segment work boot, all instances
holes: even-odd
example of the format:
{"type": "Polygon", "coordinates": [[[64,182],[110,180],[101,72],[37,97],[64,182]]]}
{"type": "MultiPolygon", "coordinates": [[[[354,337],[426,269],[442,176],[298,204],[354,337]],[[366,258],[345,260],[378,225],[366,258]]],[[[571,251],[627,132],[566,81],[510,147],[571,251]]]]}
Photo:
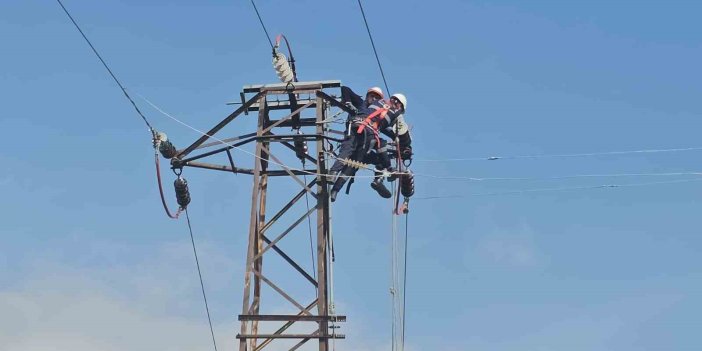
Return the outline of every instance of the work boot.
{"type": "Polygon", "coordinates": [[[390,191],[384,184],[381,179],[376,179],[378,180],[374,180],[371,184],[371,187],[382,197],[387,199],[392,197],[392,195],[390,191]]]}
{"type": "Polygon", "coordinates": [[[330,193],[330,198],[331,202],[335,202],[337,194],[338,194],[338,191],[336,190],[332,190],[330,193]]]}

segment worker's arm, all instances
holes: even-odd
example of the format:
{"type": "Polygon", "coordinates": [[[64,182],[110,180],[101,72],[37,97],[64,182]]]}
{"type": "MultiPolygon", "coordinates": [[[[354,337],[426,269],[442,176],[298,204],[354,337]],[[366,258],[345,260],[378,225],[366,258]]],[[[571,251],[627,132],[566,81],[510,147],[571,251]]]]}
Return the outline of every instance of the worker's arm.
{"type": "Polygon", "coordinates": [[[392,127],[387,127],[379,131],[382,133],[392,140],[394,140],[396,136],[396,134],[393,129],[392,127]]]}
{"type": "Polygon", "coordinates": [[[408,130],[406,133],[398,135],[400,153],[403,160],[412,160],[413,154],[411,143],[412,143],[411,135],[408,130]]]}
{"type": "Polygon", "coordinates": [[[363,106],[363,98],[359,95],[352,91],[349,87],[345,86],[341,86],[341,91],[342,103],[350,102],[356,109],[361,109],[363,106]]]}
{"type": "Polygon", "coordinates": [[[393,109],[387,111],[384,117],[380,122],[379,127],[379,131],[393,140],[397,137],[397,126],[399,122],[404,120],[402,111],[398,111],[393,109]]]}

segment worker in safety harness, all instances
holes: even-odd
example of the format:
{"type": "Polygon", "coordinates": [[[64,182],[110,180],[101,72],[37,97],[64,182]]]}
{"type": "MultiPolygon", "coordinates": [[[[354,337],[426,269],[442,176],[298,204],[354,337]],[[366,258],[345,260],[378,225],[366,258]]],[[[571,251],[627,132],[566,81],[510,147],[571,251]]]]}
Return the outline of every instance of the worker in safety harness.
{"type": "MultiPolygon", "coordinates": [[[[376,165],[376,181],[372,185],[382,182],[383,175],[397,171],[391,165],[391,159],[396,159],[400,162],[411,162],[412,154],[411,142],[412,142],[409,128],[404,119],[404,113],[408,99],[402,94],[398,93],[392,95],[390,99],[390,108],[395,112],[388,115],[389,119],[380,125],[380,132],[395,141],[396,150],[390,150],[386,141],[381,138],[379,147],[371,151],[364,160],[365,163],[370,163],[376,165]]],[[[391,175],[388,180],[395,181],[395,175],[391,175]]]]}
{"type": "MultiPolygon", "coordinates": [[[[336,161],[330,170],[335,177],[333,186],[330,194],[331,200],[335,201],[337,195],[348,179],[353,177],[357,169],[347,161],[363,161],[368,157],[371,150],[375,150],[378,156],[386,153],[378,153],[381,143],[379,133],[394,124],[398,116],[402,115],[403,110],[394,109],[382,100],[383,96],[382,90],[377,87],[370,88],[367,92],[365,100],[346,87],[342,87],[342,101],[355,112],[349,114],[346,137],[342,144],[336,161]]],[[[383,198],[390,198],[391,194],[382,181],[382,177],[377,176],[371,185],[383,198]]],[[[382,168],[387,168],[387,163],[382,161],[382,168]]]]}
{"type": "Polygon", "coordinates": [[[405,121],[404,117],[404,113],[406,109],[407,101],[406,97],[403,94],[398,93],[391,95],[390,102],[391,109],[400,112],[389,116],[395,120],[389,120],[387,125],[382,129],[380,131],[392,140],[397,139],[398,144],[397,146],[400,152],[400,156],[401,160],[407,160],[411,161],[413,154],[411,145],[412,141],[409,127],[405,121]]]}

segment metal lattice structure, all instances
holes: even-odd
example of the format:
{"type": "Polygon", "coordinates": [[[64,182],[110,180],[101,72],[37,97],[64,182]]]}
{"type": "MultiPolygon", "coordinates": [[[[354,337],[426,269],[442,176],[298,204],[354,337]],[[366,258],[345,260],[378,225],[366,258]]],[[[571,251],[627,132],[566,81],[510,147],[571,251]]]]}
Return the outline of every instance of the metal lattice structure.
{"type": "Polygon", "coordinates": [[[331,105],[349,111],[324,89],[340,88],[340,81],[320,81],[316,82],[297,82],[293,84],[278,84],[246,86],[241,93],[241,106],[191,145],[180,151],[172,161],[172,168],[194,167],[249,175],[253,176],[247,257],[245,271],[242,312],[239,316],[241,327],[238,337],[240,351],[253,351],[262,350],[278,339],[296,339],[300,341],[289,349],[294,351],[312,339],[318,342],[320,351],[328,351],[330,339],[343,339],[345,335],[337,334],[334,328],[330,331],[331,324],[345,321],[345,317],[334,315],[330,307],[329,291],[330,237],[330,217],[327,174],[329,144],[333,141],[339,141],[339,132],[328,129],[327,110],[331,105]],[[279,242],[294,229],[316,213],[316,280],[280,247],[279,242]],[[301,303],[263,273],[264,258],[276,253],[299,274],[299,281],[308,283],[316,287],[316,299],[307,303],[301,303]],[[267,209],[267,199],[274,195],[269,192],[268,185],[271,177],[289,177],[301,186],[301,190],[279,210],[270,217],[267,209]],[[226,139],[211,138],[239,115],[258,112],[257,132],[226,139]],[[294,312],[287,314],[261,314],[263,302],[260,296],[264,288],[273,290],[295,307],[294,312]],[[290,208],[307,195],[311,195],[313,206],[278,235],[271,234],[271,226],[283,218],[290,217],[290,208]],[[235,164],[231,149],[255,142],[254,168],[241,168],[235,164]],[[273,143],[278,143],[310,165],[304,169],[289,167],[270,151],[273,143]],[[302,334],[285,333],[294,323],[316,325],[316,332],[302,334]],[[226,154],[229,164],[204,163],[203,159],[218,154],[226,154]],[[259,324],[275,323],[279,326],[274,333],[259,333],[259,324]],[[271,120],[271,111],[290,110],[288,115],[276,120],[271,120]],[[301,113],[314,110],[315,118],[303,118],[301,113]],[[191,156],[194,151],[213,147],[217,148],[191,156]],[[315,146],[308,152],[300,148],[308,143],[315,146]],[[312,175],[310,183],[303,181],[301,177],[312,175]],[[218,141],[206,143],[210,138],[218,141]],[[290,133],[291,128],[298,133],[290,133]],[[286,128],[286,133],[278,132],[286,128]]]}

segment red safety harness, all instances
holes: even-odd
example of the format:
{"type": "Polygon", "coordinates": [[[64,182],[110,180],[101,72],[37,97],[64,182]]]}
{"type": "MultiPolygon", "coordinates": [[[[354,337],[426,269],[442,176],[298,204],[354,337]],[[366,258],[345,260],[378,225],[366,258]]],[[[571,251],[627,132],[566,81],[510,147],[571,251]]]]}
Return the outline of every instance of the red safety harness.
{"type": "Polygon", "coordinates": [[[376,147],[380,147],[380,139],[378,131],[378,127],[379,123],[387,114],[390,109],[383,107],[377,109],[366,117],[360,124],[357,129],[357,133],[362,134],[366,126],[370,127],[374,134],[376,141],[376,147]]]}

